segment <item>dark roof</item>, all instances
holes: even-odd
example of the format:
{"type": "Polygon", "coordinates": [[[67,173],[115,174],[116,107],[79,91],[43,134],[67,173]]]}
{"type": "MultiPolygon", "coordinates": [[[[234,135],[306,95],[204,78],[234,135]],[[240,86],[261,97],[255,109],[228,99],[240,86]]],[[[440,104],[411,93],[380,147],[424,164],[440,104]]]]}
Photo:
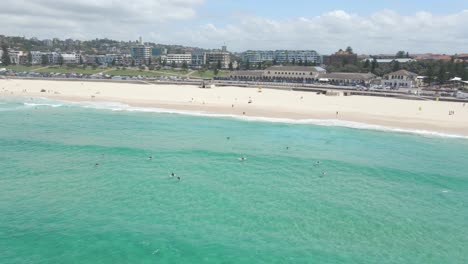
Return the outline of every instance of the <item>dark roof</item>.
{"type": "Polygon", "coordinates": [[[264,71],[260,70],[252,70],[250,71],[234,71],[230,73],[230,76],[244,76],[261,77],[263,75],[264,71]]]}
{"type": "Polygon", "coordinates": [[[407,76],[414,77],[419,76],[416,73],[410,72],[406,70],[401,70],[394,72],[384,75],[387,76],[407,76]]]}
{"type": "Polygon", "coordinates": [[[268,68],[267,67],[266,71],[293,71],[312,72],[319,72],[324,71],[321,67],[309,66],[273,66],[268,68]]]}
{"type": "Polygon", "coordinates": [[[372,79],[376,77],[377,76],[371,73],[349,73],[337,72],[333,72],[335,73],[331,73],[323,74],[319,76],[320,78],[335,79],[341,79],[360,80],[368,80],[372,79]]]}

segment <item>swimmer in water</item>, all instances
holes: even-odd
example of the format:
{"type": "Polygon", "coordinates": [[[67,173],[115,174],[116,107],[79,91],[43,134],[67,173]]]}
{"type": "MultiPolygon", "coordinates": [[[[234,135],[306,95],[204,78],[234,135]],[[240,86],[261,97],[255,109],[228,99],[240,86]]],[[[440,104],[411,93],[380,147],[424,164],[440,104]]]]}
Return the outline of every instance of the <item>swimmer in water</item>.
{"type": "Polygon", "coordinates": [[[172,172],[171,175],[171,177],[175,177],[176,174],[172,172]]]}
{"type": "Polygon", "coordinates": [[[148,160],[152,160],[153,158],[154,157],[150,156],[149,155],[148,160]]]}
{"type": "Polygon", "coordinates": [[[230,137],[225,138],[228,140],[230,140],[230,137]]]}
{"type": "Polygon", "coordinates": [[[317,161],[314,166],[319,166],[320,165],[320,161],[317,161]]]}
{"type": "Polygon", "coordinates": [[[287,145],[286,150],[289,150],[289,146],[288,147],[287,145]]]}
{"type": "Polygon", "coordinates": [[[243,156],[238,159],[241,161],[245,161],[247,159],[243,156]]]}
{"type": "Polygon", "coordinates": [[[96,168],[98,165],[99,167],[99,163],[95,163],[96,168]]]}
{"type": "Polygon", "coordinates": [[[178,176],[177,179],[179,182],[181,180],[180,176],[178,176]]]}

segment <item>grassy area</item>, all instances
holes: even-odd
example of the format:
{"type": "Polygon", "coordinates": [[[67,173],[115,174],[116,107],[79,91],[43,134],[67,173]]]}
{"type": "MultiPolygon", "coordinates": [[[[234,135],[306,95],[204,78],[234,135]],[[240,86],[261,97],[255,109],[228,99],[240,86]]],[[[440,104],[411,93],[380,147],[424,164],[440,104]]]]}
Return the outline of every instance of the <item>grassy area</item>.
{"type": "Polygon", "coordinates": [[[15,65],[11,65],[9,66],[0,66],[0,68],[4,68],[16,71],[26,71],[30,72],[35,70],[36,69],[42,67],[40,66],[33,66],[15,65]]]}
{"type": "Polygon", "coordinates": [[[36,71],[36,72],[47,73],[69,73],[88,74],[93,74],[101,72],[105,70],[106,69],[102,69],[96,68],[98,69],[94,69],[91,67],[84,68],[82,67],[75,67],[71,68],[67,67],[52,66],[45,68],[37,70],[36,71]]]}
{"type": "Polygon", "coordinates": [[[166,74],[152,71],[145,71],[132,69],[128,69],[122,70],[124,69],[117,70],[119,69],[113,69],[115,70],[106,71],[105,74],[112,75],[119,75],[132,76],[136,76],[141,75],[139,76],[153,77],[166,76],[166,74]]]}

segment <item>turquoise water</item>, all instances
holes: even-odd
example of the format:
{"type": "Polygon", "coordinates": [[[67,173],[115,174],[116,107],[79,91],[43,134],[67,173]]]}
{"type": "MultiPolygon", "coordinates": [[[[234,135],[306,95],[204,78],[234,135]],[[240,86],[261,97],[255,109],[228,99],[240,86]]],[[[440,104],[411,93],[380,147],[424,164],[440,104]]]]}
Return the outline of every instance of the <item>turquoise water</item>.
{"type": "Polygon", "coordinates": [[[243,121],[226,118],[199,117],[170,114],[101,110],[73,106],[27,105],[20,101],[0,101],[0,263],[468,263],[468,140],[403,134],[335,127],[243,121]],[[180,182],[170,177],[171,171],[181,178],[180,182]],[[238,161],[241,156],[248,158],[245,162],[238,161]]]}

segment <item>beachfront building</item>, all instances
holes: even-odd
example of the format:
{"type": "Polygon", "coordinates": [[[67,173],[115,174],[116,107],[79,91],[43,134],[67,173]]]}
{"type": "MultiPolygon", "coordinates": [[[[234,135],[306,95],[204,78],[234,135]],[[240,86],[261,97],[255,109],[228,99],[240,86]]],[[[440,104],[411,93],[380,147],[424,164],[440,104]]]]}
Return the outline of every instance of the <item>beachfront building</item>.
{"type": "Polygon", "coordinates": [[[417,88],[419,82],[417,81],[418,77],[417,73],[410,72],[406,70],[401,70],[394,72],[384,75],[382,82],[383,85],[392,89],[407,88],[417,88]]]}
{"type": "Polygon", "coordinates": [[[190,65],[192,61],[192,54],[188,53],[184,54],[167,54],[166,56],[162,56],[162,60],[164,60],[170,65],[175,63],[177,65],[181,65],[185,63],[186,65],[190,65]]]}
{"type": "Polygon", "coordinates": [[[152,53],[152,48],[148,46],[142,45],[144,44],[139,44],[137,45],[132,47],[131,50],[131,55],[134,60],[136,65],[144,65],[148,64],[149,61],[152,53]]]}
{"type": "Polygon", "coordinates": [[[205,52],[201,51],[193,51],[191,54],[191,63],[192,67],[196,68],[200,68],[204,66],[202,65],[205,65],[206,57],[205,52]]]}
{"type": "Polygon", "coordinates": [[[326,70],[320,67],[304,66],[273,66],[264,70],[263,76],[268,79],[282,81],[294,80],[311,81],[317,79],[320,74],[326,73],[326,70]]]}
{"type": "Polygon", "coordinates": [[[63,53],[59,55],[61,55],[63,59],[63,63],[66,64],[78,64],[80,61],[80,54],[72,53],[69,54],[63,53]]]}
{"type": "Polygon", "coordinates": [[[214,51],[206,52],[205,55],[205,63],[208,64],[215,64],[220,63],[222,69],[228,69],[231,61],[230,57],[230,53],[225,50],[225,47],[224,50],[220,51],[214,51]]]}
{"type": "Polygon", "coordinates": [[[10,63],[13,64],[24,64],[24,58],[27,56],[27,53],[22,51],[18,51],[11,49],[9,49],[8,52],[8,54],[10,58],[10,63]],[[21,63],[22,61],[23,63],[21,63]]]}
{"type": "Polygon", "coordinates": [[[369,73],[352,73],[336,72],[331,73],[323,73],[318,76],[319,82],[332,84],[338,86],[363,86],[367,87],[371,85],[374,80],[376,79],[376,75],[369,73]]]}
{"type": "Polygon", "coordinates": [[[241,55],[243,61],[248,61],[251,63],[255,64],[269,61],[272,62],[274,61],[278,64],[286,64],[295,63],[293,64],[306,63],[317,64],[321,63],[321,57],[316,51],[312,50],[280,50],[270,51],[254,50],[250,50],[245,52],[241,55]]]}
{"type": "Polygon", "coordinates": [[[326,73],[325,69],[320,67],[306,66],[273,66],[264,70],[252,71],[237,71],[230,74],[230,79],[240,81],[278,82],[303,83],[312,83],[317,82],[320,75],[326,73]]]}
{"type": "Polygon", "coordinates": [[[165,48],[160,48],[156,47],[151,49],[151,56],[154,57],[159,57],[167,54],[167,49],[165,48]]]}

